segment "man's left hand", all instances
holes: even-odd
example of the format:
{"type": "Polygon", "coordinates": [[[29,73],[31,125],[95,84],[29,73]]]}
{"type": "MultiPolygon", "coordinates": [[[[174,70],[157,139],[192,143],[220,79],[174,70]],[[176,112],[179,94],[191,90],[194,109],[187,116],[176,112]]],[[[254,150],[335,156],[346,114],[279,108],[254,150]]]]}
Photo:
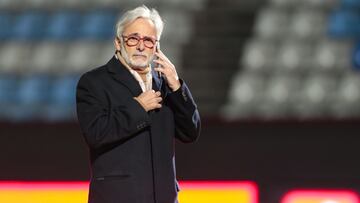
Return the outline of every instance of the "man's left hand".
{"type": "Polygon", "coordinates": [[[172,90],[173,91],[175,91],[179,89],[181,85],[176,71],[175,67],[165,55],[160,50],[154,54],[159,58],[153,61],[163,67],[159,67],[153,69],[156,71],[161,72],[164,76],[169,86],[172,90]]]}

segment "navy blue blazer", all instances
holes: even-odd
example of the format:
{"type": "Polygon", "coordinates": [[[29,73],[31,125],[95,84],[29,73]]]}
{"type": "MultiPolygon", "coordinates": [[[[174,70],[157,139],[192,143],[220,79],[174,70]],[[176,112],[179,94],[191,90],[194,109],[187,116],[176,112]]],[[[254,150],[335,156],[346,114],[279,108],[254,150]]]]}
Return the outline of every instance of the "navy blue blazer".
{"type": "Polygon", "coordinates": [[[177,202],[177,193],[179,189],[176,181],[174,144],[175,138],[186,143],[195,141],[200,133],[200,119],[197,107],[186,84],[181,79],[181,88],[174,92],[171,91],[163,78],[159,78],[153,71],[153,89],[162,93],[162,108],[146,112],[143,108],[134,98],[142,93],[141,87],[136,80],[120,61],[113,57],[107,64],[83,74],[78,82],[76,99],[78,120],[90,152],[91,178],[89,192],[89,203],[168,203],[177,202]]]}

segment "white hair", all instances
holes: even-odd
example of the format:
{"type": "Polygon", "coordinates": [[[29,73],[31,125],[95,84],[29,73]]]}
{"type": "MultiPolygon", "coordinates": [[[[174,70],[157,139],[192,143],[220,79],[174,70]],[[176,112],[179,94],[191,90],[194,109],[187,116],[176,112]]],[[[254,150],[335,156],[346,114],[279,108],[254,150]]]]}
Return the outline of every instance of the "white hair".
{"type": "Polygon", "coordinates": [[[157,10],[153,8],[154,9],[150,9],[144,5],[136,8],[132,10],[127,11],[118,21],[116,25],[116,36],[121,39],[122,39],[122,35],[125,27],[130,23],[139,18],[145,18],[150,20],[154,23],[156,31],[157,39],[159,41],[163,30],[164,24],[157,10]]]}

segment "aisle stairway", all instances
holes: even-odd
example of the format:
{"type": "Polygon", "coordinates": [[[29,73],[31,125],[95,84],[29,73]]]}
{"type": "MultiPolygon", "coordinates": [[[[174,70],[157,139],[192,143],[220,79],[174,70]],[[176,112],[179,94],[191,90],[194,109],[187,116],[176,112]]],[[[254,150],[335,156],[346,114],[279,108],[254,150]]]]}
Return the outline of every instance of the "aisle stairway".
{"type": "Polygon", "coordinates": [[[246,2],[240,1],[223,1],[209,0],[204,8],[193,15],[194,20],[193,25],[194,29],[191,40],[184,46],[182,62],[183,66],[183,75],[191,89],[200,109],[201,114],[207,116],[216,116],[220,108],[225,102],[227,97],[229,85],[233,75],[237,71],[239,58],[244,43],[251,33],[254,17],[254,11],[258,9],[259,1],[246,2]]]}

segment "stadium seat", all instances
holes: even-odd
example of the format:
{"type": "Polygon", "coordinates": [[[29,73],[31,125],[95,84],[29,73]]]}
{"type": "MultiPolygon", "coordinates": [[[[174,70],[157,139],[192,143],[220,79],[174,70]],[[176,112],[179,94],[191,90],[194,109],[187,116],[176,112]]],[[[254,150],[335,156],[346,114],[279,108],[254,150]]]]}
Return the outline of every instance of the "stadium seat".
{"type": "Polygon", "coordinates": [[[16,99],[15,97],[17,107],[16,111],[13,112],[12,119],[16,121],[25,121],[37,119],[42,119],[45,115],[46,104],[49,99],[50,80],[49,76],[45,75],[29,75],[24,77],[20,80],[16,95],[16,99]]]}
{"type": "Polygon", "coordinates": [[[84,8],[88,8],[88,7],[93,5],[89,4],[88,5],[88,0],[63,0],[61,1],[56,1],[52,2],[53,4],[52,3],[51,7],[55,7],[63,9],[71,9],[80,10],[84,8]]]}
{"type": "Polygon", "coordinates": [[[359,93],[360,85],[360,74],[356,72],[349,72],[343,75],[340,79],[339,84],[337,89],[335,90],[336,94],[331,102],[331,106],[332,116],[339,118],[343,118],[356,117],[360,114],[360,105],[359,107],[360,99],[360,91],[359,93]]]}
{"type": "Polygon", "coordinates": [[[76,87],[78,80],[78,75],[65,75],[58,77],[52,82],[49,101],[47,110],[47,114],[46,118],[50,121],[73,120],[75,117],[75,103],[76,99],[75,97],[76,91],[76,87]]]}
{"type": "Polygon", "coordinates": [[[269,0],[271,6],[272,5],[276,7],[279,7],[283,9],[291,9],[291,8],[296,6],[299,2],[295,0],[269,0]]]}
{"type": "Polygon", "coordinates": [[[324,11],[326,10],[327,11],[332,9],[339,4],[340,1],[343,1],[341,0],[301,0],[303,1],[298,1],[301,5],[303,7],[309,7],[318,9],[324,11]]]}
{"type": "Polygon", "coordinates": [[[32,45],[29,43],[15,41],[11,41],[6,43],[1,46],[0,55],[0,71],[4,72],[13,73],[21,73],[22,70],[23,72],[27,68],[30,61],[31,55],[31,51],[32,45]]]}
{"type": "Polygon", "coordinates": [[[109,55],[105,61],[101,60],[99,60],[99,57],[104,55],[104,50],[102,50],[102,44],[104,43],[88,40],[90,41],[77,41],[71,44],[68,48],[66,52],[65,58],[66,58],[65,62],[65,66],[63,71],[70,72],[84,72],[86,71],[104,64],[105,63],[112,57],[114,53],[114,48],[113,50],[111,54],[112,55],[109,55]]]}
{"type": "Polygon", "coordinates": [[[341,0],[340,2],[340,6],[343,8],[348,9],[360,9],[360,1],[358,0],[341,0]]]}
{"type": "Polygon", "coordinates": [[[250,41],[245,45],[243,55],[240,62],[240,67],[248,71],[252,71],[259,72],[260,75],[262,73],[260,72],[267,73],[273,71],[274,61],[274,59],[277,53],[276,46],[276,44],[269,40],[265,41],[266,40],[255,40],[255,39],[250,41]]]}
{"type": "Polygon", "coordinates": [[[55,2],[54,1],[42,0],[22,0],[25,7],[26,8],[34,9],[38,9],[43,10],[50,9],[57,6],[56,4],[54,5],[55,2]]]}
{"type": "Polygon", "coordinates": [[[312,44],[308,42],[308,43],[291,39],[287,39],[289,40],[285,40],[279,48],[278,54],[276,58],[276,64],[275,62],[276,71],[283,72],[289,72],[298,73],[307,72],[310,67],[311,63],[311,59],[313,54],[312,49],[312,44]]]}
{"type": "Polygon", "coordinates": [[[0,3],[0,10],[10,10],[15,8],[19,8],[20,5],[21,7],[22,2],[23,4],[22,0],[1,0],[0,3]]]}
{"type": "Polygon", "coordinates": [[[81,38],[82,37],[79,29],[82,22],[82,15],[78,13],[80,12],[70,11],[66,11],[62,12],[58,12],[51,16],[49,21],[49,25],[47,29],[47,34],[46,38],[48,38],[54,40],[73,40],[77,38],[81,38]]]}
{"type": "Polygon", "coordinates": [[[303,81],[302,86],[299,92],[295,98],[295,101],[293,105],[295,111],[299,117],[312,118],[316,118],[329,116],[330,114],[329,110],[331,101],[335,95],[335,91],[337,87],[337,82],[333,76],[324,74],[311,74],[303,81]]]}
{"type": "Polygon", "coordinates": [[[66,58],[65,59],[67,48],[67,43],[59,42],[53,42],[45,41],[41,43],[37,43],[33,48],[31,59],[31,61],[28,65],[29,70],[27,72],[39,73],[56,74],[60,74],[64,72],[64,69],[66,58]]]}
{"type": "Polygon", "coordinates": [[[15,20],[15,23],[12,37],[16,40],[39,40],[43,39],[45,34],[46,28],[48,25],[48,16],[49,15],[44,12],[30,11],[26,11],[17,16],[15,20]]]}
{"type": "Polygon", "coordinates": [[[354,47],[352,51],[352,64],[355,69],[359,71],[360,71],[360,42],[358,42],[354,47]]]}
{"type": "Polygon", "coordinates": [[[300,86],[300,79],[298,75],[294,74],[281,74],[277,75],[274,75],[269,78],[267,84],[266,82],[264,93],[264,97],[261,101],[259,108],[261,111],[261,116],[267,118],[284,118],[292,116],[292,105],[295,101],[296,94],[299,90],[300,86]]]}
{"type": "Polygon", "coordinates": [[[360,29],[358,25],[360,24],[360,16],[357,12],[349,10],[335,10],[331,15],[329,19],[328,32],[331,37],[338,38],[346,38],[359,37],[360,35],[360,29]]]}
{"type": "Polygon", "coordinates": [[[15,95],[14,94],[17,86],[17,82],[16,75],[14,74],[1,74],[0,77],[0,106],[1,104],[2,108],[6,108],[6,104],[7,105],[11,103],[14,102],[15,95]]]}
{"type": "Polygon", "coordinates": [[[288,30],[289,18],[289,14],[284,11],[284,10],[273,8],[267,8],[260,11],[255,23],[254,28],[255,34],[261,38],[270,39],[275,39],[275,40],[283,37],[287,35],[288,30]]]}
{"type": "Polygon", "coordinates": [[[185,13],[180,11],[176,11],[170,10],[171,11],[166,11],[162,12],[162,17],[166,23],[166,28],[163,33],[163,38],[167,37],[172,39],[172,43],[175,44],[183,44],[189,41],[189,39],[192,33],[191,20],[189,16],[185,13]],[[181,29],[177,28],[181,27],[181,29]]]}
{"type": "Polygon", "coordinates": [[[313,71],[315,72],[319,71],[323,72],[327,72],[340,73],[344,71],[349,67],[351,62],[349,57],[351,53],[351,42],[345,41],[325,39],[318,42],[314,49],[314,58],[313,71]]]}
{"type": "Polygon", "coordinates": [[[256,117],[258,112],[257,113],[258,108],[257,107],[263,96],[263,93],[265,82],[264,78],[257,74],[242,72],[237,74],[233,80],[232,84],[229,91],[229,102],[223,110],[223,114],[227,119],[256,117]]]}
{"type": "Polygon", "coordinates": [[[64,106],[75,105],[75,93],[76,87],[78,80],[79,75],[63,75],[65,76],[60,76],[53,80],[52,82],[50,94],[50,102],[53,104],[62,105],[64,106]]]}
{"type": "MultiPolygon", "coordinates": [[[[156,2],[167,6],[172,8],[176,8],[184,10],[192,10],[190,11],[196,10],[194,11],[204,8],[204,6],[206,2],[206,0],[152,0],[154,2],[156,2]]],[[[141,0],[137,0],[139,1],[141,0]]],[[[151,2],[151,0],[150,1],[151,2]]]]}
{"type": "Polygon", "coordinates": [[[14,107],[15,96],[17,85],[17,80],[16,75],[12,74],[1,74],[0,77],[0,120],[8,120],[12,115],[14,107]]]}
{"type": "Polygon", "coordinates": [[[289,28],[289,33],[292,37],[301,39],[306,40],[313,40],[311,39],[322,37],[326,32],[326,19],[323,13],[318,10],[314,9],[305,8],[303,9],[298,9],[292,17],[291,20],[289,28]]]}
{"type": "Polygon", "coordinates": [[[2,11],[1,13],[0,11],[0,27],[3,29],[0,29],[0,40],[6,40],[10,38],[12,34],[13,26],[13,16],[10,12],[6,12],[2,11]]]}
{"type": "Polygon", "coordinates": [[[33,105],[44,104],[48,101],[49,97],[50,80],[49,76],[45,75],[31,75],[27,76],[24,76],[19,83],[19,86],[17,94],[17,102],[22,105],[22,104],[27,105],[33,105]]]}
{"type": "Polygon", "coordinates": [[[81,27],[81,36],[86,39],[108,40],[112,39],[115,35],[115,26],[117,18],[117,14],[114,11],[110,10],[101,10],[103,11],[98,10],[100,11],[93,11],[83,16],[83,23],[81,27]]]}

